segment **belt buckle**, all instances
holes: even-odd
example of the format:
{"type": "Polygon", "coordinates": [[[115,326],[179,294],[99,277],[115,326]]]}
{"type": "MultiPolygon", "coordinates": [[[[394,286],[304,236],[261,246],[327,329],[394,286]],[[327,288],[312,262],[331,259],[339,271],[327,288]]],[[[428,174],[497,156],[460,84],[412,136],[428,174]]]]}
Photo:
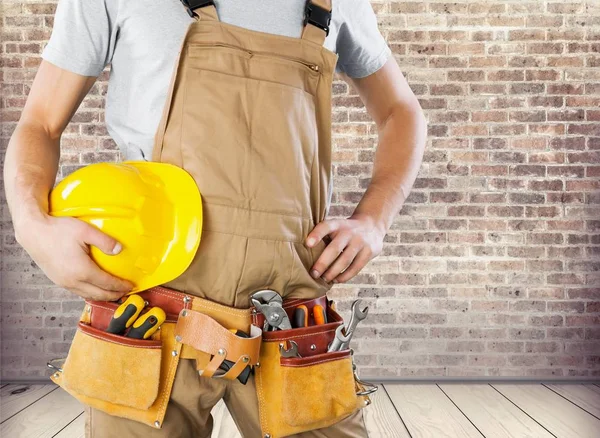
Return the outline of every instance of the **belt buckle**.
{"type": "Polygon", "coordinates": [[[329,28],[331,17],[331,12],[323,8],[318,5],[314,4],[310,1],[307,1],[305,9],[304,26],[308,23],[312,24],[321,29],[325,31],[327,37],[329,33],[329,28]]]}
{"type": "Polygon", "coordinates": [[[193,11],[198,8],[207,6],[212,5],[216,7],[213,0],[181,0],[182,3],[188,14],[193,18],[198,15],[193,11]]]}

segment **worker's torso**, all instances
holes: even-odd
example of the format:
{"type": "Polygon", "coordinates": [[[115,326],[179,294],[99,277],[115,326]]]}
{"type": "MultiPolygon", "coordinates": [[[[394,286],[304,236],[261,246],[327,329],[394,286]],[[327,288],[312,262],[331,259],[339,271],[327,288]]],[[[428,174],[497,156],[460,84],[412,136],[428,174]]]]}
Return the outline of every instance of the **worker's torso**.
{"type": "Polygon", "coordinates": [[[323,46],[325,32],[309,23],[300,38],[257,32],[219,21],[214,6],[195,9],[201,19],[191,23],[178,51],[180,55],[170,82],[169,93],[155,138],[153,160],[174,164],[188,171],[196,181],[202,195],[203,221],[200,245],[190,269],[166,286],[235,307],[249,307],[249,295],[261,289],[274,289],[284,297],[311,298],[323,295],[332,285],[310,276],[310,270],[324,249],[324,242],[313,248],[305,247],[306,235],[326,216],[331,196],[331,87],[337,55],[323,46]]]}
{"type": "MultiPolygon", "coordinates": [[[[117,40],[111,55],[111,75],[108,86],[106,105],[106,123],[109,133],[124,153],[126,159],[150,159],[152,149],[152,136],[158,124],[166,96],[167,86],[177,55],[177,51],[186,29],[192,18],[186,13],[179,0],[137,0],[133,2],[119,1],[113,25],[118,31],[117,40]]],[[[292,37],[299,37],[302,32],[305,0],[215,0],[220,21],[253,30],[292,37]]],[[[334,13],[344,5],[335,3],[329,33],[323,46],[335,52],[337,35],[343,22],[341,14],[334,13]]]]}

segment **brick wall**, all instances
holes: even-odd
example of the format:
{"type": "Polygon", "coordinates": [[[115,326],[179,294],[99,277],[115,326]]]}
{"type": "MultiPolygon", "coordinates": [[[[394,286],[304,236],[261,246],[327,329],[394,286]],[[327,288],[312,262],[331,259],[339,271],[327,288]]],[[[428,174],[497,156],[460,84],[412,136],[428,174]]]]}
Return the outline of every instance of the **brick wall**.
{"type": "MultiPolygon", "coordinates": [[[[356,359],[364,376],[395,377],[422,376],[600,376],[600,207],[600,124],[600,1],[489,1],[457,1],[373,2],[381,28],[429,119],[429,136],[424,163],[412,193],[387,236],[383,253],[348,284],[335,286],[332,294],[347,317],[350,302],[358,296],[370,305],[370,314],[355,337],[356,359]]],[[[5,206],[2,221],[2,374],[5,378],[46,376],[45,359],[66,354],[82,302],[51,284],[16,243],[5,206]]],[[[5,2],[2,41],[3,82],[1,143],[3,152],[19,115],[44,44],[50,34],[55,3],[5,2]]],[[[350,215],[368,183],[377,135],[356,94],[341,80],[334,84],[335,190],[331,217],[350,215]]],[[[79,109],[63,138],[62,175],[87,162],[118,160],[118,153],[103,124],[103,95],[106,89],[107,69],[79,109]]]]}

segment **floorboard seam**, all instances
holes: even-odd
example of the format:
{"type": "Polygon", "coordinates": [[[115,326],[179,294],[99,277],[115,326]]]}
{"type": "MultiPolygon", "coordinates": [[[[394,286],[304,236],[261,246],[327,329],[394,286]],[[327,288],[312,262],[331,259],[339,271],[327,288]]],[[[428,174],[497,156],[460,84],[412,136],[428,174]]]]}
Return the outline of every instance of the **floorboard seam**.
{"type": "Polygon", "coordinates": [[[436,385],[440,390],[451,402],[461,413],[473,426],[480,434],[482,437],[486,438],[484,434],[482,432],[471,420],[458,406],[449,396],[436,382],[436,385]]]}
{"type": "Polygon", "coordinates": [[[54,438],[59,434],[72,423],[80,417],[84,413],[83,411],[80,413],[74,418],[69,422],[55,434],[51,437],[54,438]]]}
{"type": "Polygon", "coordinates": [[[395,405],[394,401],[393,401],[384,385],[382,385],[383,388],[385,393],[401,421],[405,428],[410,438],[413,438],[411,433],[395,405]]]}
{"type": "Polygon", "coordinates": [[[544,384],[541,385],[545,387],[555,393],[572,404],[579,408],[590,415],[600,420],[600,418],[598,417],[573,401],[569,399],[563,395],[549,387],[544,384]]]}
{"type": "Polygon", "coordinates": [[[506,399],[520,410],[526,415],[530,418],[541,427],[547,431],[550,434],[556,438],[559,438],[543,425],[530,415],[524,410],[514,402],[511,400],[505,395],[493,386],[494,385],[488,384],[503,397],[506,399]]]}
{"type": "Polygon", "coordinates": [[[58,385],[57,387],[45,394],[14,414],[0,422],[0,424],[4,424],[7,421],[25,410],[45,397],[58,389],[58,385]]]}

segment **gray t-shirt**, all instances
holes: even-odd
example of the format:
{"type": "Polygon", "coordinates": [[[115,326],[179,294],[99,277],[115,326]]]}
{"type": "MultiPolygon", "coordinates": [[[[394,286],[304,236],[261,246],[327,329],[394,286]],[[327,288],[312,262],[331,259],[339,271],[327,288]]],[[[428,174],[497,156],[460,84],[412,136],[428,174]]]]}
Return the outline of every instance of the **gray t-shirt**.
{"type": "MultiPolygon", "coordinates": [[[[106,100],[105,117],[108,132],[120,148],[125,158],[130,160],[151,159],[154,136],[165,103],[171,76],[184,32],[192,19],[185,10],[180,0],[59,0],[51,36],[41,55],[46,60],[64,69],[86,76],[98,76],[107,65],[111,64],[106,100]]],[[[329,34],[324,46],[339,55],[336,70],[354,78],[366,76],[381,68],[392,52],[378,29],[376,17],[368,0],[332,0],[332,17],[329,34]]],[[[293,37],[301,37],[305,0],[214,0],[221,21],[253,30],[293,37]]]]}

